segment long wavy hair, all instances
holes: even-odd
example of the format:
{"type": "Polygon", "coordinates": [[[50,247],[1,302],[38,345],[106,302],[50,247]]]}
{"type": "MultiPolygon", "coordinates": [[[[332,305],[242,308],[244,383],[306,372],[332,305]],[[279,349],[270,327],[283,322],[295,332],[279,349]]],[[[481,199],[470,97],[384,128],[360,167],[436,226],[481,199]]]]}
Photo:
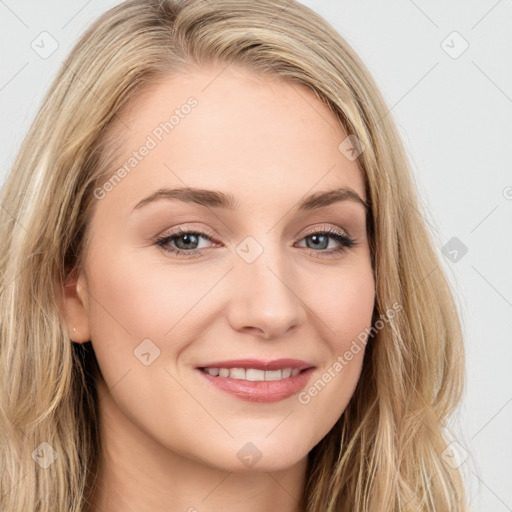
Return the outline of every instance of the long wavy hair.
{"type": "Polygon", "coordinates": [[[129,0],[107,11],[86,30],[63,64],[21,146],[1,193],[0,236],[3,246],[0,258],[0,509],[6,512],[83,512],[92,498],[101,454],[95,381],[99,368],[90,343],[71,343],[58,297],[71,269],[81,269],[87,247],[89,222],[95,204],[94,189],[109,175],[118,144],[113,126],[121,108],[161,77],[187,72],[208,64],[237,65],[310,88],[333,112],[346,133],[356,136],[365,149],[357,158],[370,206],[367,226],[376,286],[374,323],[396,302],[402,309],[369,337],[361,376],[350,403],[330,432],[310,451],[303,502],[307,512],[424,512],[459,512],[468,510],[462,475],[442,459],[448,442],[443,434],[461,398],[464,381],[464,359],[462,329],[455,301],[436,251],[434,237],[428,228],[407,157],[390,112],[366,67],[340,34],[315,12],[293,0],[129,0]],[[40,457],[51,460],[51,464],[38,463],[40,457]]]}

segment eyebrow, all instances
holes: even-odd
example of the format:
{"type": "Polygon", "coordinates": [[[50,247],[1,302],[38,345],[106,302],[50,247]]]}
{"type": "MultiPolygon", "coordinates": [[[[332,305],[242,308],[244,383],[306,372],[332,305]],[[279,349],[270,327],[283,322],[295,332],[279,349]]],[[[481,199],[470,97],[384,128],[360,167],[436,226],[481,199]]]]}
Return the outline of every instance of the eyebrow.
{"type": "MultiPolygon", "coordinates": [[[[213,190],[187,187],[174,189],[162,188],[143,199],[134,206],[133,211],[137,210],[155,201],[163,199],[172,200],[177,200],[188,203],[192,203],[211,208],[220,208],[234,210],[238,208],[238,202],[233,194],[213,190]]],[[[358,203],[364,206],[366,212],[371,206],[359,196],[359,194],[349,187],[340,187],[327,191],[314,193],[303,198],[297,203],[296,207],[298,211],[308,211],[321,208],[338,202],[349,201],[358,203]]]]}

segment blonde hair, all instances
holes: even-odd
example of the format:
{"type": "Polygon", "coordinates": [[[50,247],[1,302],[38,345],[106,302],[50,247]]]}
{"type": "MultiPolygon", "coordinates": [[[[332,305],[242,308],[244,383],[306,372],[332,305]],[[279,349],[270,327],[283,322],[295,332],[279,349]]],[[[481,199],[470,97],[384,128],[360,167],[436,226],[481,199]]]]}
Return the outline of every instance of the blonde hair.
{"type": "Polygon", "coordinates": [[[100,452],[95,378],[99,370],[91,345],[71,343],[58,298],[70,268],[81,269],[87,246],[87,229],[94,205],[93,190],[108,173],[119,142],[112,127],[122,122],[121,108],[157,79],[212,63],[233,64],[309,87],[334,112],[346,134],[355,134],[365,149],[358,158],[369,202],[368,232],[376,285],[374,323],[395,303],[401,304],[400,312],[373,333],[367,345],[361,377],[348,407],[328,434],[309,453],[304,503],[308,512],[465,511],[467,505],[460,472],[444,463],[442,454],[448,443],[442,434],[461,397],[464,376],[463,341],[458,311],[424,220],[404,148],[385,103],[365,66],[347,43],[324,19],[298,2],[287,0],[129,0],[104,13],[83,35],[61,67],[23,143],[1,193],[0,238],[5,247],[1,254],[0,339],[0,460],[1,510],[27,512],[83,511],[93,494],[100,452]],[[37,450],[57,457],[47,468],[37,464],[37,450]]]}

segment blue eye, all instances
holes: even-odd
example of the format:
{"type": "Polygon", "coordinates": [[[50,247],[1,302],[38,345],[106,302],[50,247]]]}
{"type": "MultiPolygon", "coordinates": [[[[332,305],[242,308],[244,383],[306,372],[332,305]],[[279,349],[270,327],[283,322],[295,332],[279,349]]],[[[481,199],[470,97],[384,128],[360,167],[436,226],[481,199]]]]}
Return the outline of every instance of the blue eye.
{"type": "Polygon", "coordinates": [[[195,231],[187,231],[180,228],[175,232],[164,236],[155,241],[157,245],[167,252],[178,255],[182,255],[191,256],[200,254],[201,250],[197,247],[199,243],[200,239],[211,240],[210,236],[206,233],[195,231]],[[170,244],[174,243],[177,247],[170,244]]]}
{"type": "MultiPolygon", "coordinates": [[[[346,234],[330,228],[311,232],[304,236],[301,240],[309,240],[310,242],[306,247],[311,254],[326,257],[344,252],[347,248],[351,248],[357,245],[355,240],[346,234]],[[329,250],[329,245],[333,239],[337,246],[329,250]]],[[[212,237],[208,234],[200,231],[188,231],[180,229],[170,234],[163,236],[156,240],[155,244],[167,252],[178,256],[182,255],[188,257],[201,255],[202,250],[209,247],[199,247],[201,240],[212,241],[212,237]]]]}
{"type": "Polygon", "coordinates": [[[329,230],[317,231],[309,234],[304,237],[304,240],[311,240],[312,244],[307,247],[311,248],[328,249],[330,239],[336,240],[334,241],[340,245],[338,247],[330,250],[328,254],[343,252],[347,248],[352,248],[355,244],[355,240],[345,234],[332,229],[327,229],[329,230]]]}

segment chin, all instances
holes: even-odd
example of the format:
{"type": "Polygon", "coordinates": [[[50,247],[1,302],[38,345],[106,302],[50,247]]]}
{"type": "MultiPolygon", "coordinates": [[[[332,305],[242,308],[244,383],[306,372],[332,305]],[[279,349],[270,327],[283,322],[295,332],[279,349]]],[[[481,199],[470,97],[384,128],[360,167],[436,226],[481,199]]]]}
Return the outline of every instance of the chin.
{"type": "Polygon", "coordinates": [[[221,469],[237,473],[258,473],[277,472],[286,470],[302,462],[307,458],[308,450],[304,448],[304,452],[297,450],[297,442],[290,442],[289,446],[284,444],[281,439],[276,438],[276,443],[271,443],[267,440],[256,441],[245,441],[239,447],[237,442],[234,448],[227,448],[221,460],[216,456],[215,466],[221,469]]]}

